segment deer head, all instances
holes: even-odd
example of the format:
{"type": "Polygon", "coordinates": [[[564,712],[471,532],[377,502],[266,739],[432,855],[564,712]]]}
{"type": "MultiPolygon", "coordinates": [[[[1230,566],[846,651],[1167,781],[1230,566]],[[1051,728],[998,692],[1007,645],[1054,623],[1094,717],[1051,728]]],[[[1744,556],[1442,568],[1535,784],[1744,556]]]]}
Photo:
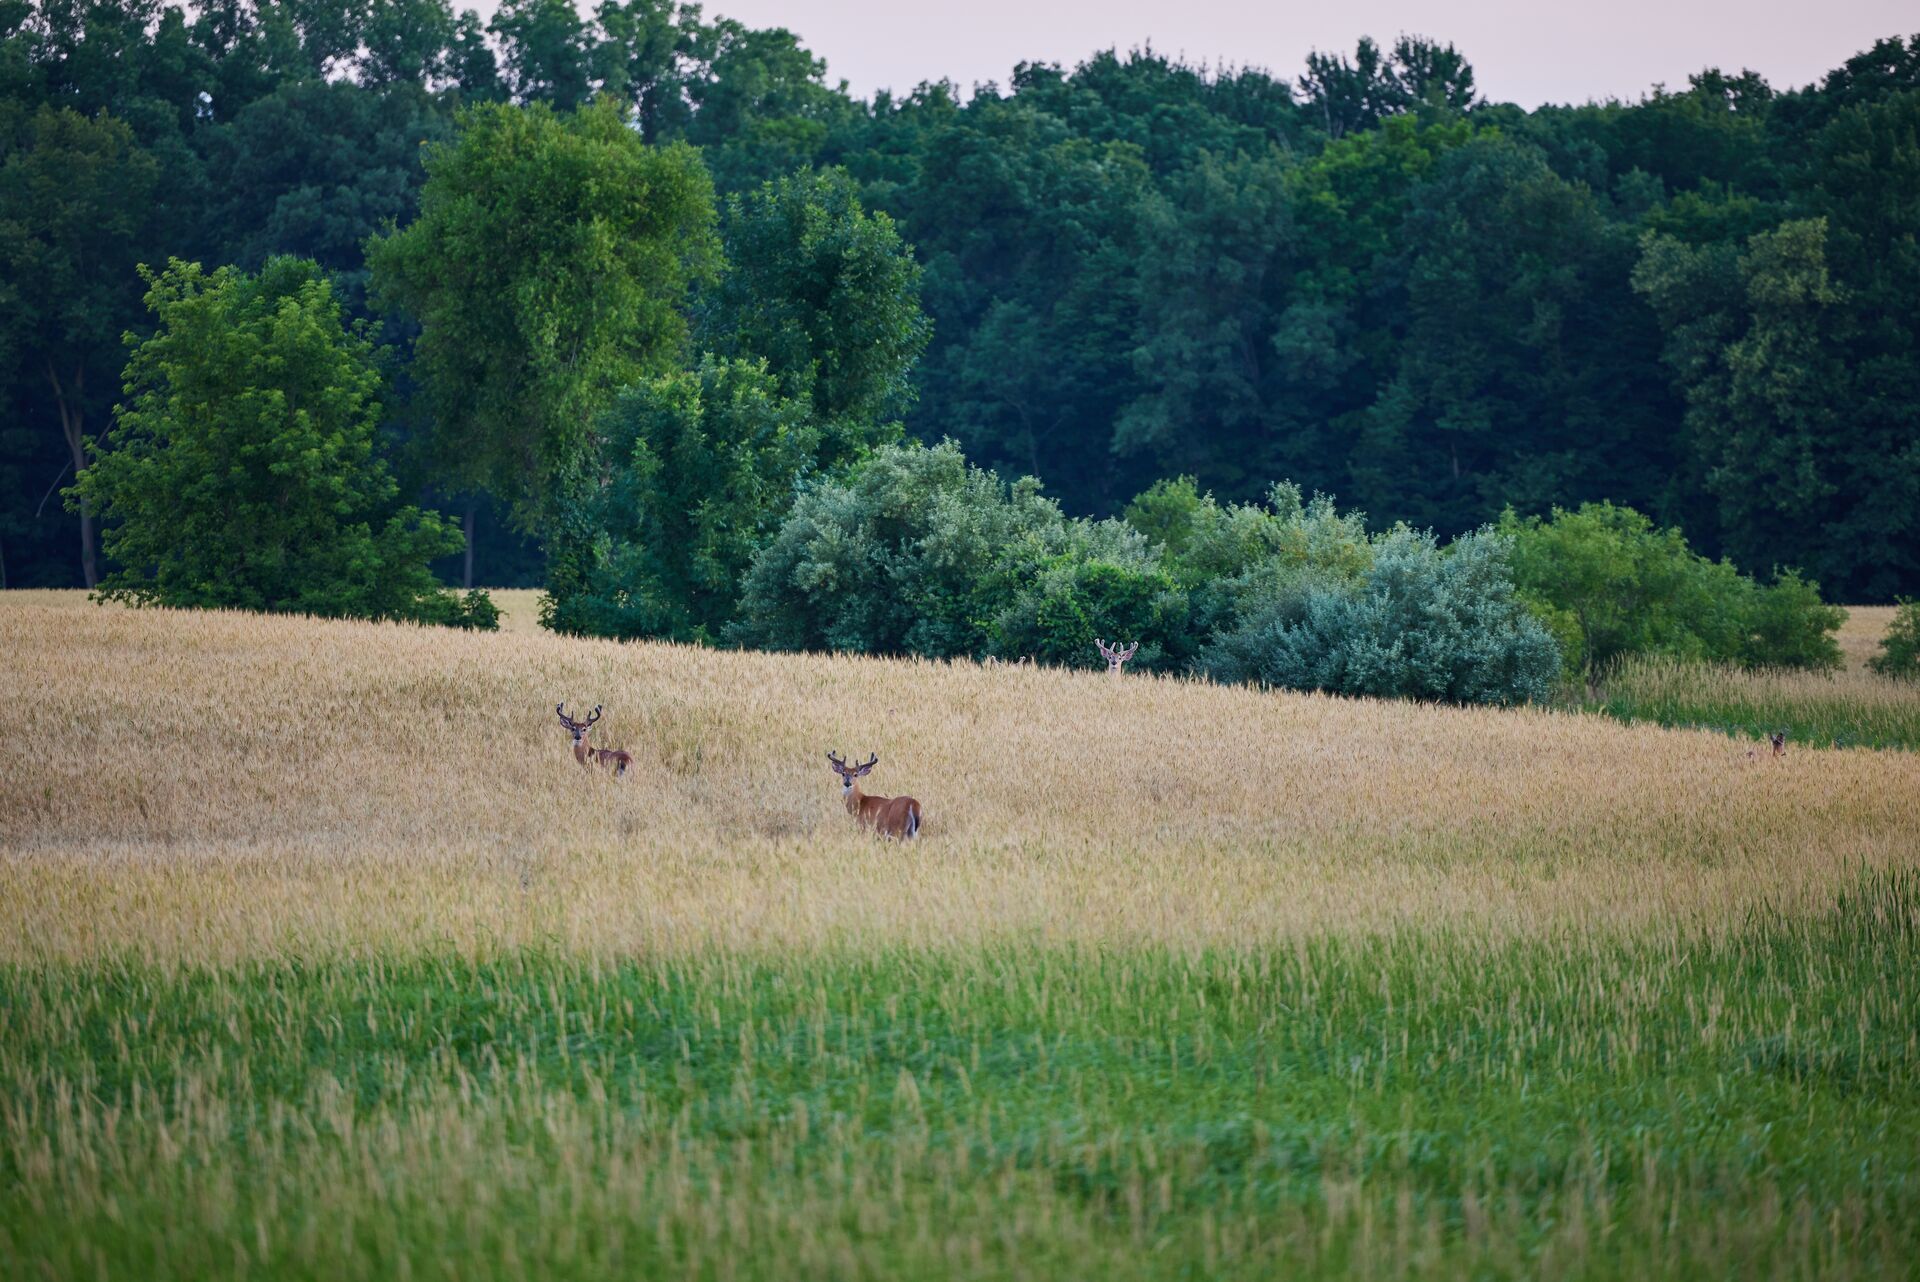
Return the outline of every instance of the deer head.
{"type": "Polygon", "coordinates": [[[856,779],[866,776],[877,763],[877,754],[872,754],[867,762],[859,765],[850,765],[836,753],[829,750],[826,754],[832,769],[841,777],[843,785],[843,794],[852,792],[856,779]]]}
{"type": "Polygon", "coordinates": [[[597,705],[584,721],[578,721],[566,715],[563,704],[556,704],[556,713],[560,721],[570,734],[573,744],[577,747],[583,744],[586,735],[591,727],[602,715],[601,705],[597,705]]]}
{"type": "Polygon", "coordinates": [[[1096,645],[1102,657],[1107,663],[1110,675],[1117,677],[1121,674],[1122,667],[1137,651],[1140,643],[1136,642],[1127,647],[1117,643],[1111,647],[1102,640],[1096,638],[1096,645]]]}

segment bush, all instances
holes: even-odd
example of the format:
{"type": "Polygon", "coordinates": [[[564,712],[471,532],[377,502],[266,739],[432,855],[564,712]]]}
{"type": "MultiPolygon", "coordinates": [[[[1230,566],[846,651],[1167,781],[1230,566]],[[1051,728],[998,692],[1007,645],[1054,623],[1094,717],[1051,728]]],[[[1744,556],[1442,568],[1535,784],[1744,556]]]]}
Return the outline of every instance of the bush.
{"type": "Polygon", "coordinates": [[[1822,601],[1817,583],[1802,578],[1795,570],[1785,570],[1772,585],[1754,585],[1748,607],[1740,659],[1747,666],[1785,667],[1832,671],[1842,666],[1842,657],[1835,634],[1845,621],[1845,610],[1822,601]]]}
{"type": "Polygon", "coordinates": [[[1726,562],[1713,562],[1691,551],[1679,529],[1659,528],[1638,511],[1608,503],[1589,503],[1574,511],[1555,509],[1550,521],[1505,514],[1499,531],[1513,541],[1512,572],[1523,599],[1561,643],[1568,677],[1583,677],[1590,684],[1622,656],[1640,654],[1763,665],[1832,669],[1842,661],[1834,636],[1845,614],[1821,601],[1817,585],[1788,570],[1772,586],[1761,586],[1726,562]]]}
{"type": "Polygon", "coordinates": [[[500,610],[485,590],[473,589],[463,593],[441,592],[422,599],[420,612],[415,616],[417,621],[468,630],[498,630],[500,610]]]}
{"type": "Polygon", "coordinates": [[[1067,548],[1032,565],[1016,557],[1004,558],[991,583],[983,586],[988,597],[1009,602],[994,616],[989,629],[989,651],[1006,658],[1030,656],[1041,662],[1073,667],[1101,667],[1095,639],[1141,643],[1133,662],[1137,668],[1164,667],[1189,657],[1187,593],[1158,567],[1149,544],[1138,532],[1123,523],[1075,521],[1066,526],[1067,548]]]}
{"type": "Polygon", "coordinates": [[[364,331],[344,326],[338,301],[315,263],[278,257],[254,277],[229,267],[205,276],[198,265],[173,262],[163,273],[147,275],[157,331],[134,347],[125,375],[129,397],[108,437],[115,448],[97,454],[68,496],[85,499],[109,522],[102,543],[119,566],[101,580],[99,597],[142,604],[259,610],[494,626],[490,602],[457,601],[433,579],[427,563],[461,548],[461,534],[437,515],[397,503],[398,486],[373,446],[382,408],[375,349],[364,331]]]}
{"type": "Polygon", "coordinates": [[[622,394],[600,423],[609,480],[582,505],[578,531],[557,533],[544,624],[561,632],[618,637],[663,636],[681,640],[716,641],[733,618],[740,586],[755,553],[793,503],[796,479],[809,473],[820,434],[804,404],[783,396],[764,362],[705,357],[697,369],[641,383],[622,394]]]}
{"type": "Polygon", "coordinates": [[[1882,640],[1879,653],[1868,660],[1869,668],[1885,676],[1920,678],[1920,601],[1902,598],[1886,635],[1882,640]]]}
{"type": "Polygon", "coordinates": [[[1199,665],[1214,678],[1344,694],[1508,705],[1547,697],[1562,663],[1555,640],[1518,600],[1509,576],[1507,540],[1488,531],[1470,534],[1441,551],[1431,535],[1398,528],[1375,542],[1371,565],[1355,586],[1320,568],[1281,585],[1247,610],[1239,625],[1208,648],[1199,665]]]}
{"type": "Polygon", "coordinates": [[[1125,520],[1155,544],[1163,571],[1188,594],[1191,630],[1202,638],[1232,629],[1246,600],[1273,592],[1280,585],[1308,574],[1351,585],[1371,565],[1372,549],[1362,512],[1339,513],[1330,497],[1318,494],[1304,503],[1297,486],[1279,481],[1268,491],[1267,504],[1218,504],[1210,494],[1202,495],[1190,476],[1160,482],[1138,496],[1126,509],[1125,520]]]}
{"type": "Polygon", "coordinates": [[[1068,549],[1067,523],[1054,503],[1040,496],[1038,482],[1028,478],[1009,486],[968,462],[950,440],[932,448],[911,443],[878,449],[845,478],[818,481],[801,495],[770,541],[756,553],[742,589],[738,617],[728,635],[739,644],[777,650],[818,649],[953,656],[985,652],[992,617],[1007,603],[993,594],[1008,583],[1007,565],[1040,563],[1068,549]]]}

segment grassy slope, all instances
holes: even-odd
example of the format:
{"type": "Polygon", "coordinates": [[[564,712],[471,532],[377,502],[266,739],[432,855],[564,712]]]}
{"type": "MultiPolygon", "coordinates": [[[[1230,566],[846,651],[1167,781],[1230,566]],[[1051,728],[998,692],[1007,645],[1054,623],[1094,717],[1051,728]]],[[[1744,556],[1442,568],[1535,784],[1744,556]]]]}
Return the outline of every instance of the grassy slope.
{"type": "Polygon", "coordinates": [[[1581,1275],[1883,1272],[1920,1253],[1919,758],[1826,750],[1753,765],[1720,737],[1559,716],[1389,706],[1060,673],[746,655],[274,619],[97,611],[69,595],[0,597],[0,1029],[0,1276],[823,1276],[1581,1275]],[[928,807],[928,840],[904,849],[849,834],[820,752],[879,750],[875,785],[911,788],[928,807]],[[641,754],[638,775],[621,783],[574,768],[550,709],[558,699],[607,704],[606,737],[641,754]]]}
{"type": "Polygon", "coordinates": [[[1750,671],[1730,666],[1655,659],[1629,660],[1609,676],[1592,709],[1623,721],[1712,730],[1756,741],[1773,731],[1784,731],[1795,748],[1811,746],[1920,750],[1920,682],[1883,677],[1867,669],[1865,660],[1876,654],[1893,616],[1893,607],[1852,607],[1838,637],[1846,665],[1833,674],[1785,670],[1750,671]]]}

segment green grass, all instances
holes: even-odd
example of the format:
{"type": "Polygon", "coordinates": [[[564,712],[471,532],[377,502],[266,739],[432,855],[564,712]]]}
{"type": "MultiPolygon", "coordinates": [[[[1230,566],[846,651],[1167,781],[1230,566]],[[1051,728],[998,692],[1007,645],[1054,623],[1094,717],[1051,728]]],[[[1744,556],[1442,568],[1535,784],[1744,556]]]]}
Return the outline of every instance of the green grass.
{"type": "Polygon", "coordinates": [[[1792,745],[1920,750],[1920,682],[1890,678],[1862,670],[1831,674],[1776,670],[1749,671],[1725,666],[1665,659],[1638,659],[1626,661],[1607,677],[1597,697],[1572,696],[1575,704],[1626,722],[1650,722],[1670,727],[1711,729],[1737,737],[1761,739],[1771,732],[1785,730],[1792,745]]]}
{"type": "Polygon", "coordinates": [[[429,957],[167,969],[122,963],[0,969],[0,1277],[999,1277],[1830,1275],[1900,1272],[1920,1251],[1920,877],[1872,879],[1821,918],[1760,915],[1731,930],[1633,940],[1580,937],[1504,942],[1427,932],[1221,953],[1068,949],[1027,941],[976,951],[602,961],[521,951],[484,962],[429,957]]]}

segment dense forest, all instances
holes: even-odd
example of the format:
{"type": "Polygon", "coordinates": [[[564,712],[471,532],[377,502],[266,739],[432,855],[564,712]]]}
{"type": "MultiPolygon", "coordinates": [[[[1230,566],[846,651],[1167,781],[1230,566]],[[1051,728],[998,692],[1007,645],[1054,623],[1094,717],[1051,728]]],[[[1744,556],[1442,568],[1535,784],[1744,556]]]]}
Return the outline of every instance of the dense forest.
{"type": "Polygon", "coordinates": [[[507,0],[489,24],[440,0],[208,0],[188,10],[150,0],[0,0],[0,573],[8,587],[95,584],[104,570],[89,508],[61,497],[127,395],[128,338],[154,332],[149,278],[173,260],[259,272],[285,254],[312,260],[399,390],[376,416],[402,492],[465,523],[469,556],[439,562],[449,581],[536,584],[557,571],[528,501],[489,464],[486,409],[446,394],[485,336],[427,350],[421,318],[458,319],[421,265],[458,247],[459,209],[421,212],[429,158],[477,103],[548,104],[528,125],[591,148],[598,100],[663,159],[633,182],[713,184],[731,276],[704,289],[698,262],[674,268],[687,315],[657,318],[660,343],[711,352],[614,416],[629,437],[697,402],[799,396],[818,407],[812,463],[884,443],[885,435],[834,437],[833,423],[900,419],[913,437],[956,441],[975,465],[1038,478],[1069,515],[1113,516],[1159,480],[1186,476],[1223,503],[1257,500],[1278,480],[1444,537],[1604,499],[1684,530],[1692,546],[1764,578],[1797,566],[1835,600],[1877,601],[1920,590],[1920,37],[1885,40],[1806,89],[1711,69],[1634,101],[1524,109],[1483,99],[1461,51],[1417,37],[1313,58],[1293,81],[1261,70],[1196,68],[1151,51],[1097,53],[1075,69],[1022,63],[1004,86],[926,82],[909,95],[853,99],[787,31],[754,29],[670,0],[607,0],[585,16],[568,0],[507,0]],[[755,268],[755,236],[818,215],[881,273],[896,235],[915,269],[919,313],[888,319],[901,385],[865,386],[827,357],[805,387],[756,383],[783,341],[726,282],[804,295],[784,259],[755,268]],[[387,254],[388,298],[376,288],[369,253],[387,254]]]}

